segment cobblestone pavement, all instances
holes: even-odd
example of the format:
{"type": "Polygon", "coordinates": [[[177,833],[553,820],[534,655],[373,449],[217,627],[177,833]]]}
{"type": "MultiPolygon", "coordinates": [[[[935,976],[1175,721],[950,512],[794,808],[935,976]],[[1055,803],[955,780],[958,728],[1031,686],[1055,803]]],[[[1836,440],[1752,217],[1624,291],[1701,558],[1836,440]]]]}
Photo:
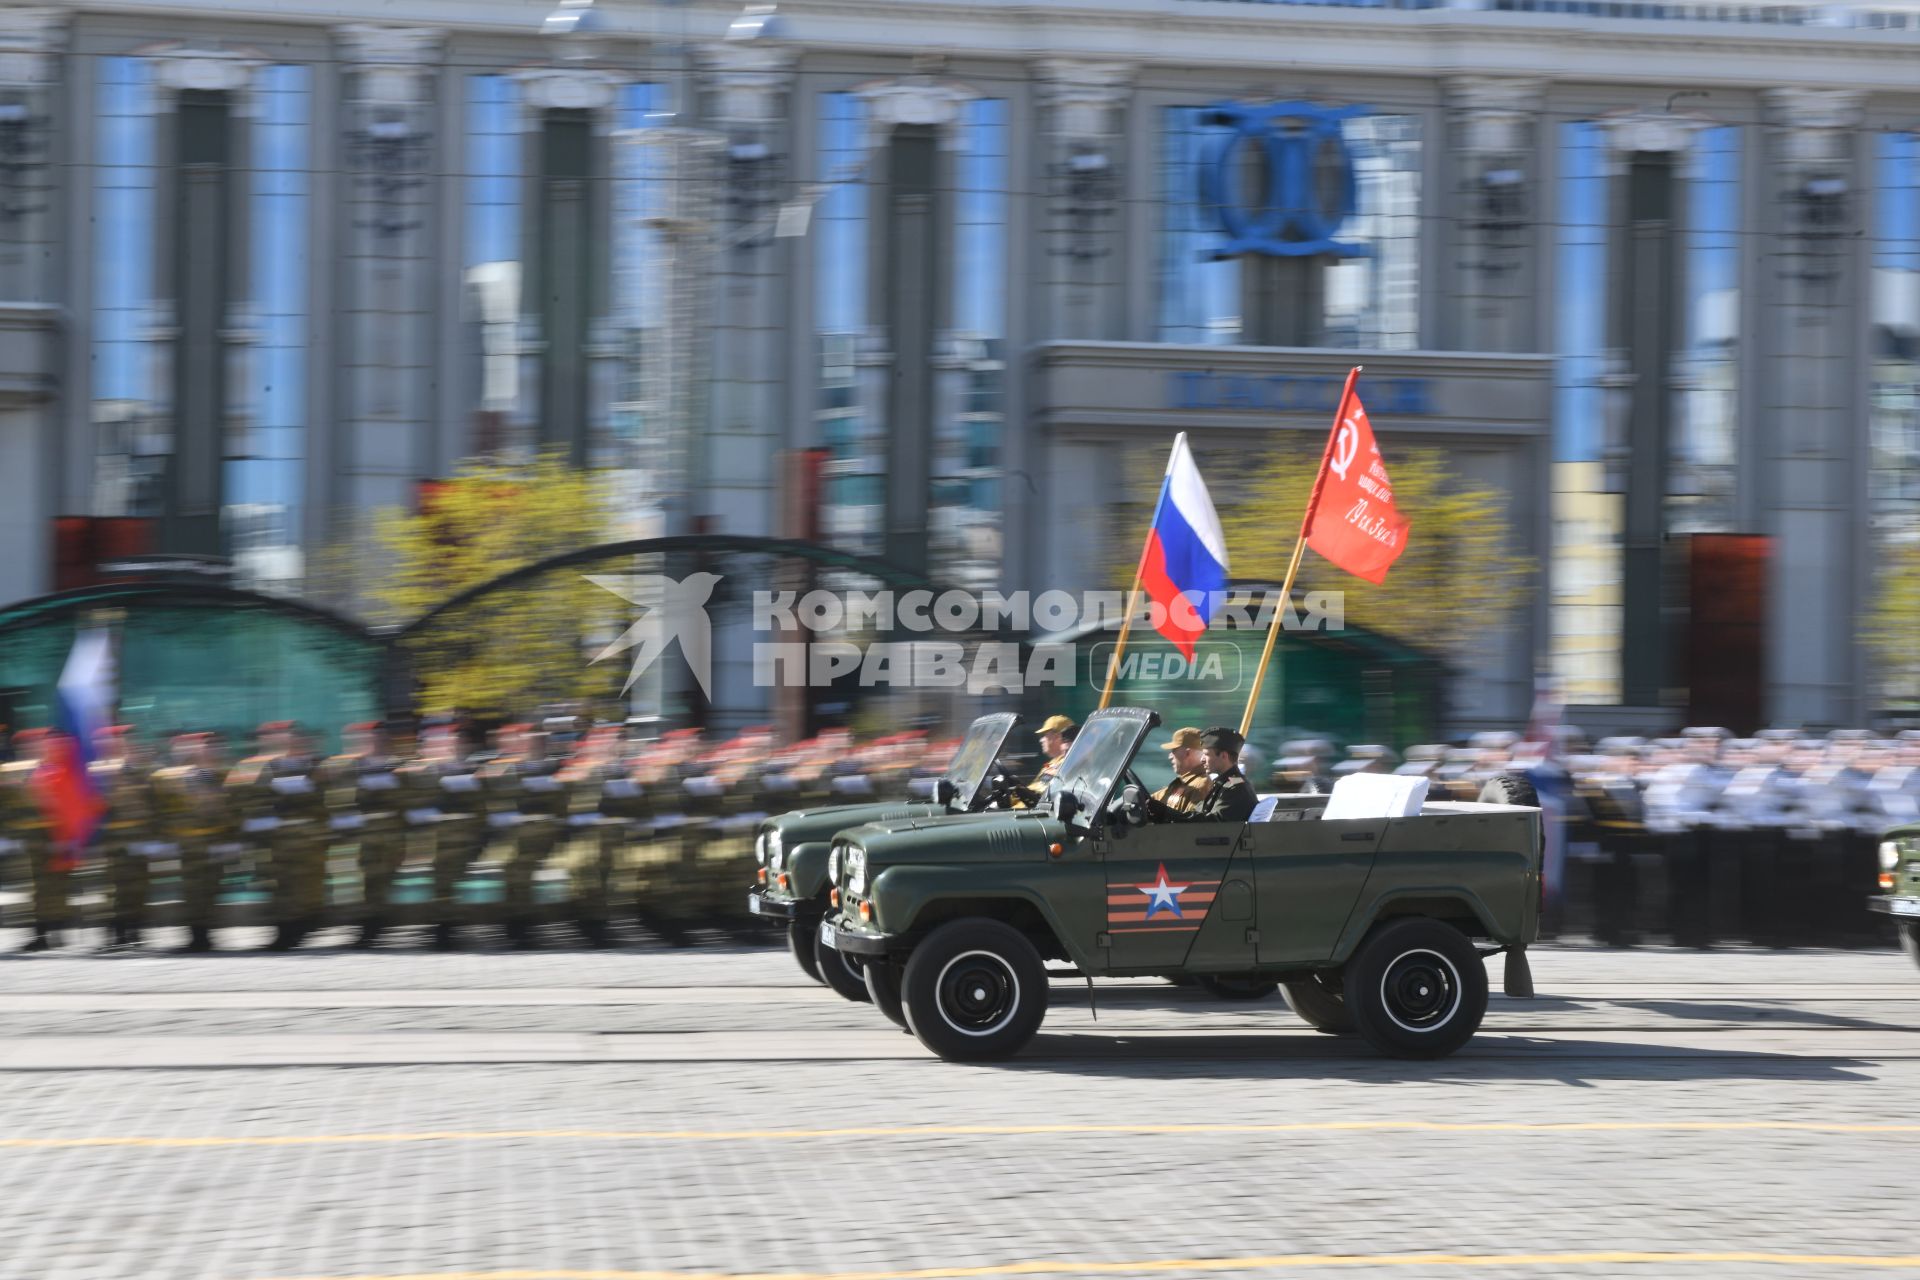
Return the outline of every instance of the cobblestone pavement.
{"type": "Polygon", "coordinates": [[[389,1277],[586,1278],[1148,1275],[1813,1276],[1920,1271],[1908,1172],[1920,1126],[1920,974],[1897,954],[1537,950],[1538,1000],[1496,1000],[1479,1039],[1441,1063],[1397,1063],[1301,1027],[1278,1001],[1227,1005],[1164,983],[1100,984],[1094,1014],[1081,983],[1057,982],[1046,1031],[1026,1056],[997,1068],[939,1064],[868,1008],[840,1001],[773,949],[507,953],[346,952],[326,937],[294,955],[0,957],[0,1280],[260,1280],[389,1277]]]}

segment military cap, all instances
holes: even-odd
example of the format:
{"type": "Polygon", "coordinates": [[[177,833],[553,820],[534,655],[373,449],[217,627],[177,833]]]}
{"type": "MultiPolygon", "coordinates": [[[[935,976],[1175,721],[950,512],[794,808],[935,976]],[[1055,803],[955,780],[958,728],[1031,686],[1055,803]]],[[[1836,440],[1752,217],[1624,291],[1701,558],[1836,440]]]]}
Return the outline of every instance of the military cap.
{"type": "Polygon", "coordinates": [[[1053,733],[1064,733],[1069,730],[1077,727],[1075,723],[1070,717],[1059,714],[1055,714],[1047,719],[1036,732],[1036,736],[1042,736],[1053,733]]]}
{"type": "Polygon", "coordinates": [[[366,721],[349,724],[345,726],[345,732],[372,733],[382,729],[383,725],[377,721],[366,721]]]}
{"type": "Polygon", "coordinates": [[[1245,740],[1237,731],[1226,727],[1215,727],[1207,729],[1203,736],[1203,743],[1206,748],[1212,750],[1222,750],[1237,756],[1243,747],[1245,740]]]}
{"type": "Polygon", "coordinates": [[[1202,748],[1204,744],[1201,730],[1195,727],[1184,727],[1175,730],[1169,741],[1160,744],[1160,749],[1165,750],[1202,748]]]}
{"type": "Polygon", "coordinates": [[[280,720],[269,722],[264,722],[258,726],[258,732],[291,732],[295,727],[294,722],[290,720],[280,720]]]}

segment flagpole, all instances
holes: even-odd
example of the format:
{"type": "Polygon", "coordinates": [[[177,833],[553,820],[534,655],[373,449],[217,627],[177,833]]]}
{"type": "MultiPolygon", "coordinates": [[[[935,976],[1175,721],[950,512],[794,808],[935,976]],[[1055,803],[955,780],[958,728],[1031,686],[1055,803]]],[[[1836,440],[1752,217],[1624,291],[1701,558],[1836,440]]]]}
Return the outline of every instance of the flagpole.
{"type": "Polygon", "coordinates": [[[1306,542],[1322,487],[1328,459],[1340,425],[1345,418],[1357,378],[1363,367],[1355,365],[1348,374],[1320,462],[1311,496],[1304,512],[1296,542],[1284,578],[1278,601],[1266,635],[1263,651],[1253,677],[1239,729],[1242,739],[1250,732],[1264,677],[1272,659],[1285,614],[1290,606],[1291,590],[1306,548],[1306,542]]]}

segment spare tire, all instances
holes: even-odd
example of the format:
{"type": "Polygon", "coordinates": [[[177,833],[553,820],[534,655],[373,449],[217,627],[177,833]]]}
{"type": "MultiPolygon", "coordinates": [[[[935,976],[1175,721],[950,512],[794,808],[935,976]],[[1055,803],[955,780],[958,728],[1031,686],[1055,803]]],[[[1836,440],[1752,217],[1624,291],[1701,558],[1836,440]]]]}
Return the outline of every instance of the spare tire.
{"type": "Polygon", "coordinates": [[[1522,773],[1502,773],[1488,780],[1483,787],[1478,797],[1478,802],[1540,808],[1537,791],[1529,778],[1522,773]]]}

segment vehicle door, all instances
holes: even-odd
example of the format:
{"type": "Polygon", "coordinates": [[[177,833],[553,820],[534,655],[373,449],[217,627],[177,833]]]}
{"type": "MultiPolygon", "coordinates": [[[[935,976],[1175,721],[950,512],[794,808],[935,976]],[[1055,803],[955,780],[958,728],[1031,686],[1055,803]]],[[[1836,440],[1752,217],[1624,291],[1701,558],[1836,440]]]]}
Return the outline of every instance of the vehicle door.
{"type": "Polygon", "coordinates": [[[1242,838],[1248,824],[1237,822],[1182,821],[1130,827],[1123,822],[1109,823],[1104,842],[1107,897],[1105,943],[1112,970],[1160,974],[1190,965],[1226,970],[1254,966],[1255,897],[1250,859],[1242,838]]]}
{"type": "Polygon", "coordinates": [[[1270,820],[1248,824],[1247,841],[1255,886],[1259,963],[1266,965],[1325,960],[1332,952],[1364,886],[1390,818],[1378,818],[1326,821],[1311,815],[1318,810],[1283,805],[1273,809],[1270,820]]]}

